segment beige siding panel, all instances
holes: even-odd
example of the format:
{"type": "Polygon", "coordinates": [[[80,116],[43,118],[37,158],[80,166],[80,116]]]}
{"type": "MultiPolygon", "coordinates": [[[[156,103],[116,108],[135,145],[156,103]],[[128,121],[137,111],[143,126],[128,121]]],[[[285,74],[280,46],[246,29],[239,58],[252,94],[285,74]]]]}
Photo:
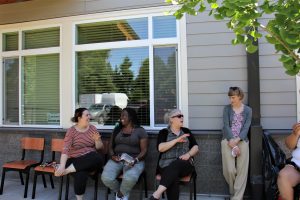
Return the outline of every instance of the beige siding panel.
{"type": "Polygon", "coordinates": [[[262,93],[261,96],[261,105],[293,105],[293,106],[297,103],[296,94],[295,92],[279,92],[281,93],[276,92],[274,93],[262,93]]]}
{"type": "MultiPolygon", "coordinates": [[[[224,106],[190,106],[189,117],[196,118],[196,117],[203,118],[207,118],[205,117],[212,118],[217,118],[222,117],[223,110],[224,106]]],[[[201,99],[199,99],[199,102],[201,102],[201,99]]]]}
{"type": "Polygon", "coordinates": [[[291,129],[292,125],[297,122],[296,117],[262,117],[261,120],[262,124],[264,129],[291,129]]]}
{"type": "Polygon", "coordinates": [[[223,94],[222,93],[218,94],[194,94],[189,96],[189,97],[193,97],[189,99],[189,106],[223,106],[227,104],[228,102],[227,94],[223,94]]]}
{"type": "Polygon", "coordinates": [[[259,47],[260,55],[265,55],[276,54],[276,51],[273,45],[269,44],[259,44],[259,47]]]}
{"type": "Polygon", "coordinates": [[[206,12],[200,13],[196,16],[190,15],[186,15],[187,23],[191,23],[206,22],[206,23],[209,22],[216,22],[215,18],[213,16],[209,16],[209,11],[204,11],[206,12]]]}
{"type": "Polygon", "coordinates": [[[189,121],[189,128],[192,129],[201,130],[199,129],[206,130],[221,130],[222,128],[222,117],[217,118],[213,118],[205,117],[203,118],[190,118],[189,121]]]}
{"type": "Polygon", "coordinates": [[[227,70],[222,69],[218,69],[198,70],[189,70],[188,75],[188,80],[191,81],[202,81],[200,82],[209,81],[223,81],[240,80],[238,81],[246,80],[247,78],[247,69],[243,68],[244,69],[225,69],[227,70]],[[226,73],[223,72],[226,71],[226,73]]]}
{"type": "Polygon", "coordinates": [[[46,19],[62,17],[103,12],[112,11],[140,8],[151,7],[161,5],[167,5],[163,0],[153,0],[149,1],[145,0],[114,0],[113,3],[109,0],[35,0],[21,3],[0,5],[0,24],[5,24],[46,19]]]}
{"type": "Polygon", "coordinates": [[[247,82],[244,80],[240,81],[203,81],[205,82],[196,81],[190,82],[189,86],[189,90],[192,91],[196,91],[198,92],[194,94],[208,94],[206,95],[213,94],[223,93],[226,97],[229,87],[234,86],[238,86],[242,88],[245,93],[247,90],[247,82]]]}
{"type": "Polygon", "coordinates": [[[188,35],[195,34],[212,33],[225,33],[232,32],[226,28],[226,23],[222,21],[215,21],[213,22],[195,23],[188,23],[187,26],[187,33],[188,35]]]}
{"type": "Polygon", "coordinates": [[[285,92],[289,91],[290,92],[295,92],[296,90],[296,81],[294,80],[261,80],[260,82],[261,88],[261,92],[276,92],[280,93],[281,91],[285,92]]]}
{"type": "Polygon", "coordinates": [[[192,35],[188,35],[187,40],[187,46],[207,45],[223,45],[221,44],[229,45],[227,44],[231,45],[231,40],[235,37],[233,33],[212,33],[210,34],[206,34],[192,35]]]}
{"type": "Polygon", "coordinates": [[[272,68],[260,68],[260,76],[262,80],[283,80],[287,79],[290,80],[294,80],[295,78],[286,74],[285,71],[286,70],[282,67],[274,67],[272,68]]]}
{"type": "Polygon", "coordinates": [[[262,117],[294,117],[296,114],[296,110],[294,109],[294,105],[287,105],[283,104],[281,105],[265,105],[261,106],[261,109],[262,117]]]}
{"type": "Polygon", "coordinates": [[[268,68],[277,67],[283,67],[282,63],[278,60],[279,58],[279,56],[277,55],[260,55],[259,57],[260,67],[263,68],[270,67],[268,68]]]}
{"type": "Polygon", "coordinates": [[[188,57],[188,58],[195,57],[210,57],[229,56],[237,56],[246,55],[246,52],[244,51],[244,47],[240,45],[236,46],[228,45],[213,45],[211,46],[196,46],[188,47],[187,53],[188,57]]]}
{"type": "Polygon", "coordinates": [[[237,56],[231,57],[233,56],[230,56],[226,57],[209,57],[205,58],[197,57],[189,58],[188,61],[188,65],[189,69],[223,69],[225,70],[229,68],[233,69],[234,68],[245,68],[247,67],[247,63],[246,56],[237,56]]]}

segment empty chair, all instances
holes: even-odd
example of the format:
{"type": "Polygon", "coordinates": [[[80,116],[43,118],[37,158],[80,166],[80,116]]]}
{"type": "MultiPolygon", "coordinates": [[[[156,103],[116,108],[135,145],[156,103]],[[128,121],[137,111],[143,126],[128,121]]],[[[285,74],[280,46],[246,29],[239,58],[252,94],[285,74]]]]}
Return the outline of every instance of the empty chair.
{"type": "MultiPolygon", "coordinates": [[[[63,139],[52,139],[51,142],[51,144],[52,158],[48,165],[43,164],[43,165],[36,166],[34,169],[34,177],[32,193],[32,199],[36,198],[35,197],[36,186],[37,178],[38,175],[42,175],[43,183],[45,188],[47,187],[45,177],[46,174],[48,174],[50,179],[51,187],[54,188],[53,177],[55,170],[55,163],[57,163],[57,161],[55,159],[55,154],[61,152],[63,147],[63,139]]],[[[63,176],[61,176],[60,179],[60,184],[59,195],[58,199],[61,199],[62,188],[63,182],[63,176]]]]}
{"type": "Polygon", "coordinates": [[[21,141],[22,155],[21,160],[17,160],[9,162],[7,162],[3,165],[2,174],[1,184],[0,191],[0,195],[4,193],[3,192],[5,177],[7,171],[18,171],[21,180],[21,184],[24,185],[24,183],[22,173],[26,174],[25,186],[24,193],[24,198],[27,198],[28,182],[29,182],[30,170],[31,168],[41,164],[43,162],[44,152],[44,138],[37,138],[25,137],[21,139],[21,141]],[[39,151],[40,153],[40,158],[39,160],[29,159],[25,156],[27,151],[39,151]]]}

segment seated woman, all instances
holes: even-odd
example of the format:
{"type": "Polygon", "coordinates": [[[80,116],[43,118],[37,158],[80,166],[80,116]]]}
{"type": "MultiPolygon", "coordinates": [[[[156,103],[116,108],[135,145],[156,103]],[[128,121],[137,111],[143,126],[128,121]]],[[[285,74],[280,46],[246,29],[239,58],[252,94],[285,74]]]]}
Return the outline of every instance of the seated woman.
{"type": "Polygon", "coordinates": [[[167,128],[160,130],[157,140],[157,148],[160,153],[160,157],[158,165],[158,171],[161,175],[161,179],[160,184],[158,188],[153,194],[150,198],[150,200],[154,200],[159,199],[164,191],[168,192],[167,193],[167,198],[171,200],[179,200],[179,179],[190,174],[195,170],[194,167],[193,158],[198,152],[198,145],[194,137],[189,129],[183,127],[183,115],[180,110],[176,109],[171,110],[168,116],[169,125],[167,128]]]}
{"type": "Polygon", "coordinates": [[[141,173],[143,172],[145,165],[144,159],[147,151],[148,143],[148,136],[145,130],[139,126],[136,111],[130,108],[126,108],[121,111],[120,123],[114,130],[110,142],[110,152],[111,158],[105,166],[101,176],[102,181],[104,184],[106,186],[116,193],[116,200],[128,200],[130,192],[134,186],[137,182],[141,173]],[[132,158],[132,162],[127,162],[123,160],[124,155],[127,155],[132,158]],[[121,183],[117,179],[121,172],[123,173],[123,177],[121,183]]]}
{"type": "Polygon", "coordinates": [[[286,138],[285,142],[287,146],[289,149],[293,149],[292,155],[292,159],[291,160],[287,162],[286,166],[280,171],[278,176],[277,183],[279,189],[280,195],[283,200],[293,200],[294,196],[294,192],[293,187],[300,183],[300,175],[299,171],[300,163],[300,138],[299,140],[300,132],[300,123],[296,123],[293,127],[293,130],[291,134],[286,138]]]}
{"type": "Polygon", "coordinates": [[[75,111],[74,118],[73,116],[72,120],[76,124],[69,128],[64,139],[64,145],[60,160],[60,164],[55,172],[55,176],[62,176],[73,172],[74,178],[74,189],[76,196],[77,200],[83,199],[83,195],[85,192],[88,175],[98,170],[102,169],[104,161],[103,156],[96,151],[103,148],[103,144],[100,135],[97,130],[96,127],[90,124],[90,116],[89,111],[85,108],[79,108],[75,110],[75,111]]]}

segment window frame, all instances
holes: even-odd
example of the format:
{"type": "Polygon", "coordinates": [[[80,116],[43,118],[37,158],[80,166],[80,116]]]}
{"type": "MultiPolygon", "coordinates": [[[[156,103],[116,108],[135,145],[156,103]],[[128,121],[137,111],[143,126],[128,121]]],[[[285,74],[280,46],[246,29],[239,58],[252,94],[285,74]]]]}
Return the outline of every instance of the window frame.
{"type": "MultiPolygon", "coordinates": [[[[187,77],[180,77],[183,76],[187,76],[187,72],[182,71],[187,70],[186,66],[182,66],[185,59],[180,59],[181,56],[180,53],[184,52],[184,46],[186,49],[186,45],[181,44],[181,40],[184,40],[186,43],[185,34],[185,17],[180,20],[176,20],[176,37],[170,38],[163,38],[157,39],[153,38],[153,17],[160,16],[164,15],[160,12],[155,12],[151,13],[139,15],[121,16],[115,17],[94,19],[90,20],[85,20],[74,22],[73,27],[73,40],[72,42],[74,47],[72,52],[74,60],[73,61],[73,76],[74,88],[73,92],[74,96],[74,104],[76,104],[76,75],[76,52],[89,51],[93,50],[116,49],[120,48],[141,47],[149,47],[149,60],[153,62],[149,62],[149,70],[150,68],[149,76],[150,84],[149,82],[150,102],[150,125],[146,126],[142,125],[148,130],[158,130],[165,126],[160,125],[162,124],[155,124],[154,113],[154,81],[153,77],[154,73],[153,58],[154,48],[166,46],[166,47],[173,46],[177,47],[177,54],[176,58],[177,66],[176,72],[177,82],[177,89],[178,97],[177,95],[178,107],[188,117],[187,110],[188,105],[184,106],[184,102],[188,102],[187,99],[188,94],[182,94],[183,91],[187,91],[187,77]],[[134,19],[137,18],[148,18],[148,39],[136,40],[122,41],[101,43],[85,44],[76,44],[77,38],[77,31],[76,29],[78,24],[92,23],[106,21],[112,21],[126,19],[134,19]],[[186,85],[186,89],[183,89],[184,85],[186,85]]],[[[112,129],[114,126],[105,125],[101,125],[95,124],[98,128],[105,129],[112,129]]],[[[185,119],[185,124],[188,124],[188,119],[185,119]]]]}
{"type": "MultiPolygon", "coordinates": [[[[56,125],[48,125],[22,124],[22,73],[23,63],[22,61],[25,56],[33,56],[49,54],[58,54],[60,59],[59,64],[59,82],[60,80],[59,87],[59,105],[60,114],[62,110],[61,101],[61,63],[62,55],[61,51],[62,39],[62,25],[60,24],[40,25],[34,26],[29,23],[28,22],[29,26],[22,26],[18,28],[12,29],[4,29],[0,33],[0,43],[1,47],[0,51],[1,57],[0,55],[0,60],[2,64],[1,66],[0,73],[1,79],[4,75],[3,69],[4,67],[4,60],[8,58],[19,58],[19,89],[18,87],[19,93],[19,122],[17,125],[9,124],[4,124],[2,119],[0,122],[0,125],[4,127],[26,127],[47,128],[57,128],[61,127],[62,118],[60,115],[60,123],[56,125]],[[23,49],[23,33],[24,31],[40,29],[55,28],[53,27],[57,27],[61,30],[59,31],[60,35],[59,39],[60,41],[58,47],[41,48],[35,49],[23,49]],[[18,32],[18,50],[14,51],[3,51],[2,46],[3,38],[3,34],[10,32],[18,32]]],[[[3,95],[4,89],[4,84],[3,79],[0,84],[1,89],[0,108],[0,116],[3,120],[3,113],[5,109],[3,108],[4,104],[4,99],[3,95]]]]}
{"type": "MultiPolygon", "coordinates": [[[[60,125],[45,125],[15,125],[17,126],[3,124],[2,120],[0,122],[0,127],[10,127],[57,128],[68,128],[73,124],[70,120],[74,113],[74,109],[76,108],[75,101],[75,66],[76,62],[75,57],[75,24],[83,22],[93,22],[101,20],[106,21],[124,18],[128,19],[132,18],[163,15],[166,11],[170,11],[176,9],[176,6],[165,6],[133,9],[98,13],[64,17],[41,20],[20,23],[0,25],[0,76],[3,77],[3,57],[19,57],[20,67],[21,65],[22,56],[52,53],[59,53],[60,63],[59,71],[60,77],[59,95],[60,101],[60,125]],[[22,31],[36,29],[55,27],[60,27],[60,46],[50,48],[42,49],[24,50],[20,51],[22,42],[22,31]],[[9,32],[19,32],[19,49],[16,51],[2,51],[2,34],[9,32]]],[[[185,116],[188,116],[188,95],[187,62],[186,20],[185,14],[181,19],[177,21],[178,57],[178,86],[178,108],[181,109],[185,116]]],[[[2,118],[3,112],[3,98],[0,94],[0,117],[2,118]]],[[[161,127],[145,127],[148,131],[161,129],[161,127]]],[[[0,81],[0,92],[3,93],[3,81],[0,81]]],[[[157,38],[157,41],[153,41],[153,45],[162,44],[157,38]]],[[[185,126],[188,126],[188,117],[186,117],[184,121],[185,126]]],[[[153,73],[151,69],[150,73],[150,77],[153,77],[153,73]]],[[[152,78],[150,78],[150,84],[153,86],[152,78]]],[[[111,129],[108,127],[103,127],[100,129],[111,129]]],[[[170,42],[166,42],[168,45],[170,42]]]]}

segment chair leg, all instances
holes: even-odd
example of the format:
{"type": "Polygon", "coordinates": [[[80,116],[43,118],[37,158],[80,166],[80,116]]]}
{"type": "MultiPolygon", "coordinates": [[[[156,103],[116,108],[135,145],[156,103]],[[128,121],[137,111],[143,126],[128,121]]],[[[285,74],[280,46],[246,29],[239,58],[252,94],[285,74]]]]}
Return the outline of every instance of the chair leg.
{"type": "Polygon", "coordinates": [[[63,175],[62,177],[61,175],[60,180],[59,193],[58,200],[61,200],[62,195],[63,181],[63,175]]]}
{"type": "Polygon", "coordinates": [[[53,178],[52,174],[49,174],[50,182],[52,189],[54,189],[54,185],[53,178]]]}
{"type": "Polygon", "coordinates": [[[25,182],[26,180],[25,185],[24,194],[24,198],[27,198],[28,185],[29,181],[30,172],[29,170],[26,174],[26,178],[25,182]]]}
{"type": "Polygon", "coordinates": [[[37,174],[35,171],[34,176],[33,184],[32,195],[32,199],[35,199],[36,186],[37,178],[37,174]]]}
{"type": "Polygon", "coordinates": [[[146,198],[148,198],[148,193],[147,180],[147,176],[145,172],[143,175],[144,183],[145,197],[146,198]]]}
{"type": "Polygon", "coordinates": [[[194,200],[196,200],[197,197],[196,196],[197,191],[196,188],[197,178],[196,175],[193,179],[194,184],[193,182],[194,186],[194,200]]]}
{"type": "Polygon", "coordinates": [[[42,179],[44,187],[44,188],[48,188],[47,187],[45,176],[44,174],[40,174],[42,175],[42,179]]]}
{"type": "Polygon", "coordinates": [[[66,175],[66,187],[65,196],[65,200],[68,200],[69,186],[69,179],[70,179],[69,175],[66,175]]]}
{"type": "Polygon", "coordinates": [[[94,200],[97,200],[98,184],[98,173],[97,176],[95,178],[94,193],[94,200]]]}
{"type": "Polygon", "coordinates": [[[19,171],[19,175],[21,182],[22,185],[24,185],[24,182],[23,178],[22,173],[23,172],[19,171]]]}
{"type": "Polygon", "coordinates": [[[0,195],[4,194],[3,193],[4,183],[6,171],[3,167],[2,172],[1,184],[0,189],[0,195]]]}

